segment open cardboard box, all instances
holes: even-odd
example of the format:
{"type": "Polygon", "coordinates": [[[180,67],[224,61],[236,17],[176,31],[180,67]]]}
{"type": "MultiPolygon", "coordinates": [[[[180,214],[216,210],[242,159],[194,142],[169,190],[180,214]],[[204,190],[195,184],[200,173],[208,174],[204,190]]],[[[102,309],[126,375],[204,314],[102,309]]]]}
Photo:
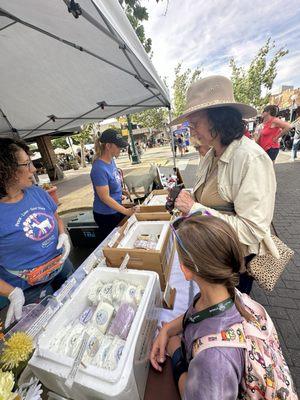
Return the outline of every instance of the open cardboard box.
{"type": "MultiPolygon", "coordinates": [[[[120,267],[126,255],[129,254],[129,260],[126,268],[131,268],[141,270],[148,270],[157,272],[159,276],[160,280],[161,289],[164,290],[168,281],[172,265],[175,248],[174,247],[174,241],[173,236],[171,233],[171,229],[169,228],[164,241],[160,250],[150,250],[127,248],[117,248],[120,242],[126,234],[130,225],[130,218],[119,230],[119,236],[110,245],[103,248],[103,253],[106,259],[106,262],[109,267],[120,267]]],[[[139,213],[134,215],[138,221],[168,221],[172,218],[170,214],[166,213],[146,214],[148,213],[139,213]]]]}
{"type": "Polygon", "coordinates": [[[147,213],[167,212],[165,205],[151,205],[151,200],[153,200],[156,196],[160,196],[165,195],[167,199],[168,191],[167,189],[159,189],[157,190],[153,190],[145,200],[143,204],[140,207],[140,212],[142,213],[146,212],[147,213]]]}

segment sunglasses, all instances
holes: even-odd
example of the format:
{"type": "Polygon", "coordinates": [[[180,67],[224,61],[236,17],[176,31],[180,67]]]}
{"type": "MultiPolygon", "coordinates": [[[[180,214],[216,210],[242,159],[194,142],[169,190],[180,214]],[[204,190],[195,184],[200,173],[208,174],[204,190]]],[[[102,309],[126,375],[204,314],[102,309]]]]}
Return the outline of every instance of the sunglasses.
{"type": "Polygon", "coordinates": [[[211,216],[211,214],[207,211],[201,212],[203,211],[198,210],[185,216],[179,217],[172,222],[170,226],[175,237],[177,242],[181,248],[188,256],[192,262],[194,266],[196,271],[199,272],[199,269],[194,261],[192,256],[188,250],[187,250],[182,241],[177,231],[181,223],[186,220],[194,216],[199,215],[211,216]]]}

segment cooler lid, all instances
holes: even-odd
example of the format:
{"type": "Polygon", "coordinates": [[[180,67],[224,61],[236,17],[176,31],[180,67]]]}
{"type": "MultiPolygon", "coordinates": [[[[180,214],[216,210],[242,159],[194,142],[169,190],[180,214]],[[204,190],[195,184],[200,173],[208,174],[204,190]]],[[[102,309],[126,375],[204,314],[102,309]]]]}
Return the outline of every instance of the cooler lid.
{"type": "Polygon", "coordinates": [[[70,227],[94,227],[98,225],[95,223],[92,210],[84,212],[81,212],[75,217],[68,222],[67,226],[70,227]]]}

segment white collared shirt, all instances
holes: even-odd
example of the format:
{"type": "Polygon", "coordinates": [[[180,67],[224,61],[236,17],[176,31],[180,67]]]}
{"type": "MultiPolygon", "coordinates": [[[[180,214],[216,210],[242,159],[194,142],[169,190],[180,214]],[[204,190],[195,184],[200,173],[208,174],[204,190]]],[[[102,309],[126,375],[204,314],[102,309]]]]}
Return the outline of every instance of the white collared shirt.
{"type": "MultiPolygon", "coordinates": [[[[270,227],[274,211],[276,188],[276,179],[273,164],[266,152],[258,145],[253,141],[244,136],[239,140],[235,140],[229,145],[221,156],[218,162],[218,190],[220,197],[226,201],[234,204],[235,215],[227,215],[196,202],[190,210],[192,212],[202,208],[208,210],[211,214],[224,220],[230,224],[236,232],[243,247],[245,255],[252,254],[264,254],[269,251],[276,257],[278,257],[278,252],[270,235],[270,227]]],[[[200,186],[204,184],[206,175],[214,156],[214,151],[212,148],[206,155],[200,164],[196,182],[193,189],[194,194],[200,186]]]]}

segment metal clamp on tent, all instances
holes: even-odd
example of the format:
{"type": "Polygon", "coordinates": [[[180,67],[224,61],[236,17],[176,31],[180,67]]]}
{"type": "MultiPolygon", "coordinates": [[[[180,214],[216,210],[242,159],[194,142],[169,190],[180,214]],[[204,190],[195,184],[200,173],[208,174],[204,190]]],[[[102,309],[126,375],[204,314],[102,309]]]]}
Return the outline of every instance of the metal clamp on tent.
{"type": "Polygon", "coordinates": [[[79,18],[80,15],[82,15],[82,11],[80,5],[73,0],[71,0],[68,6],[68,9],[69,13],[73,13],[72,14],[76,19],[79,18]]]}

